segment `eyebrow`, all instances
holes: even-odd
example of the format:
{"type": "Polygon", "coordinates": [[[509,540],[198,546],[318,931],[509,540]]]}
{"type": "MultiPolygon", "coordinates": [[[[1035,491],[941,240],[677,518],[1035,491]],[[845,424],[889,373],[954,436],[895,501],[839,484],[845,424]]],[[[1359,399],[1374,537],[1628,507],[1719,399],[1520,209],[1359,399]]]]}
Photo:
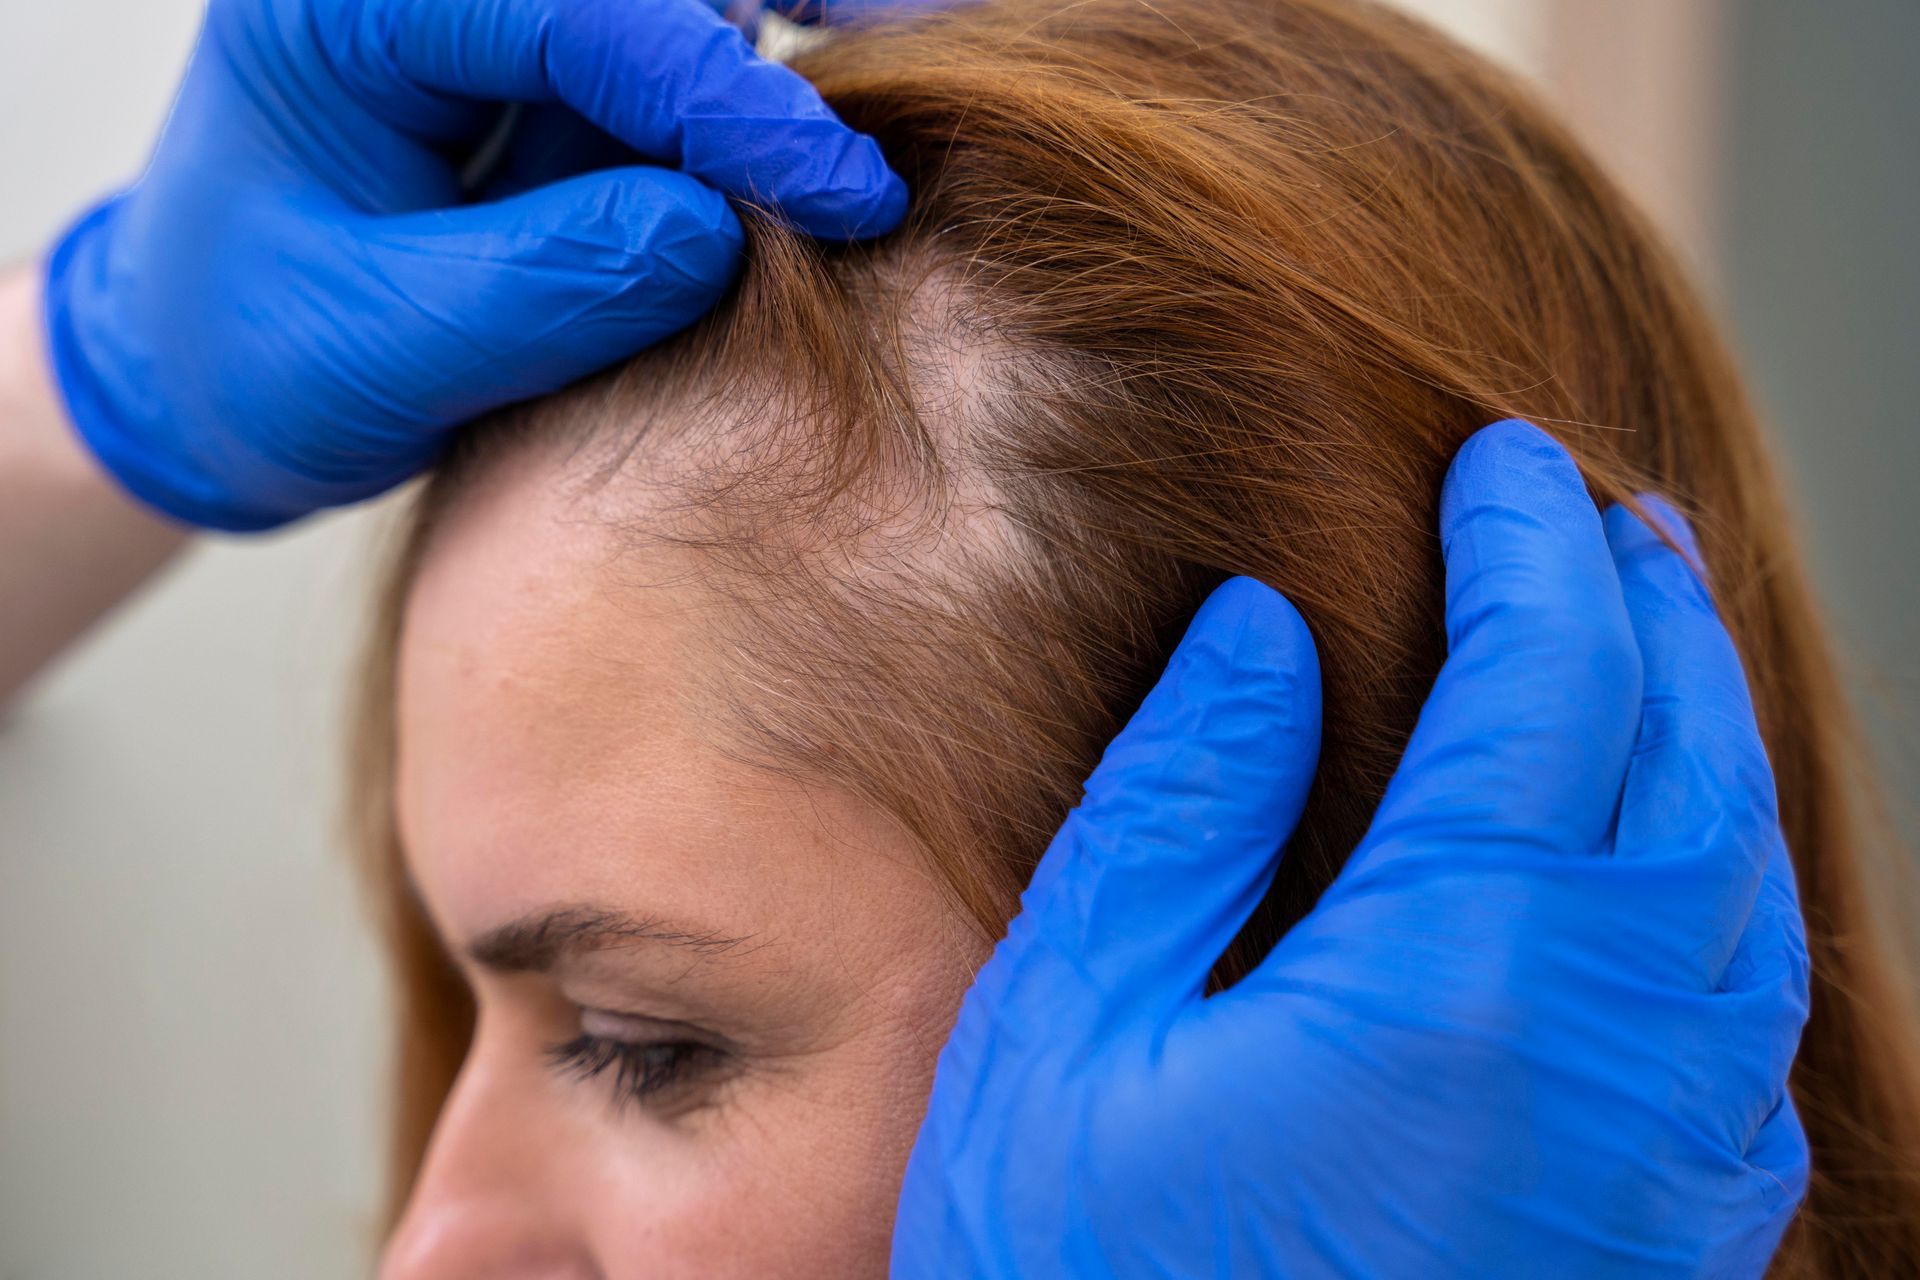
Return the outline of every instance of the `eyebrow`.
{"type": "Polygon", "coordinates": [[[478,965],[502,973],[547,972],[563,961],[582,954],[640,944],[660,944],[704,955],[723,955],[737,950],[753,940],[751,936],[737,937],[714,930],[683,926],[656,918],[635,916],[599,906],[569,906],[531,914],[485,932],[468,943],[467,952],[478,965]]]}

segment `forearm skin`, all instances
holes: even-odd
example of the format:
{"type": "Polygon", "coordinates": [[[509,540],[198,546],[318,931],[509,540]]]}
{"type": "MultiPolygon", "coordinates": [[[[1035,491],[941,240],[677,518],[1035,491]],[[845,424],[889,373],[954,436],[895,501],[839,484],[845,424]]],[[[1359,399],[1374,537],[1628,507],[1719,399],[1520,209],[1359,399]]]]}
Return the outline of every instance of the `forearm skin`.
{"type": "Polygon", "coordinates": [[[123,492],[94,459],[69,422],[46,360],[39,271],[29,264],[0,268],[0,715],[37,673],[169,561],[187,541],[188,531],[153,514],[123,492]]]}

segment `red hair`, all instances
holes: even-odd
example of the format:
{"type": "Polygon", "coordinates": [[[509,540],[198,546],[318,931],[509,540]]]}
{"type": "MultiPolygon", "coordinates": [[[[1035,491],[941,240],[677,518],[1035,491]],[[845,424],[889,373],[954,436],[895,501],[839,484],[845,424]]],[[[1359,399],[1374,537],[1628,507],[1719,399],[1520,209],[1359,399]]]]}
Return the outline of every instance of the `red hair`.
{"type": "Polygon", "coordinates": [[[1643,220],[1555,123],[1509,79],[1412,20],[1350,0],[994,0],[983,5],[832,35],[796,63],[851,125],[875,135],[916,194],[907,225],[876,244],[828,248],[751,217],[746,277],[712,318],[627,367],[469,432],[431,486],[394,574],[367,677],[356,804],[403,979],[395,1189],[403,1193],[466,1045],[472,1012],[400,877],[391,811],[392,665],[402,596],[437,515],[476,468],[543,441],[598,446],[610,483],[696,403],[726,442],[671,478],[686,495],[676,517],[636,532],[702,546],[737,605],[732,688],[739,749],[765,765],[825,778],[881,804],[917,840],[980,928],[997,935],[1044,844],[1200,597],[1227,574],[1252,574],[1288,594],[1311,625],[1323,658],[1326,718],[1321,773],[1272,895],[1218,971],[1229,982],[1306,910],[1364,831],[1442,656],[1436,501],[1442,471],[1468,433],[1501,416],[1531,417],[1569,445],[1601,501],[1653,488],[1694,517],[1719,601],[1752,682],[1804,897],[1813,959],[1813,1012],[1792,1080],[1814,1151],[1814,1188],[1775,1272],[1816,1277],[1920,1274],[1920,1096],[1912,1005],[1872,925],[1868,867],[1878,835],[1864,761],[1752,409],[1701,308],[1643,220]]]}

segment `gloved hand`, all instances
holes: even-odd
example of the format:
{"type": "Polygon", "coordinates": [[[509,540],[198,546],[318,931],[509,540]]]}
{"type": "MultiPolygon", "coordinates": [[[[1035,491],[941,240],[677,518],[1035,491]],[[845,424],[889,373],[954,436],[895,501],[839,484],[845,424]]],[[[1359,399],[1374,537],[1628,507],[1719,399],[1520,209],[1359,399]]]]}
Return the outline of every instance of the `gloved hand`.
{"type": "Polygon", "coordinates": [[[723,193],[772,205],[799,228],[826,237],[861,237],[888,231],[905,211],[905,191],[871,140],[846,129],[797,74],[756,58],[740,33],[698,0],[213,0],[181,91],[147,170],[131,188],[88,213],[52,250],[45,289],[54,373],[79,431],[107,468],[143,501],[184,522],[231,530],[259,529],[383,491],[428,463],[452,427],[499,405],[551,391],[679,329],[705,312],[734,278],[743,233],[723,193]],[[501,122],[501,102],[528,103],[526,129],[475,204],[460,173],[501,122]],[[628,148],[657,164],[580,171],[628,148]]]}
{"type": "Polygon", "coordinates": [[[1784,1085],[1807,1009],[1807,962],[1794,882],[1775,814],[1773,786],[1736,654],[1692,568],[1623,508],[1598,516],[1568,455],[1534,427],[1508,421],[1472,438],[1446,478],[1442,512],[1450,654],[1369,834],[1321,902],[1244,982],[1207,999],[1205,975],[1265,887],[1304,799],[1318,746],[1318,672],[1309,633],[1282,597],[1248,578],[1227,582],[1200,611],[1161,682],[1109,751],[1034,877],[1020,915],[963,1004],[902,1189],[893,1253],[895,1276],[1681,1277],[1760,1275],[1806,1187],[1809,1153],[1784,1085]]]}

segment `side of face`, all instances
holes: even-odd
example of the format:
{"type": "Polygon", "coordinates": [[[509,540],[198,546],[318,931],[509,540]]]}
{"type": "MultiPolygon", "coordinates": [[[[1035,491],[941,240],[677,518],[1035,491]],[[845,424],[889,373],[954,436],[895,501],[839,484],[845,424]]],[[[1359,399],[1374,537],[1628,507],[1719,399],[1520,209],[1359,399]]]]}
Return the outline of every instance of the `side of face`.
{"type": "Polygon", "coordinates": [[[729,756],[716,729],[724,710],[707,695],[725,640],[718,599],[702,590],[694,552],[627,548],[572,492],[561,467],[531,457],[504,461],[462,495],[434,535],[409,598],[399,658],[397,805],[408,872],[423,907],[476,996],[478,1029],[383,1267],[385,1278],[842,1276],[883,1275],[898,1183],[921,1118],[936,1058],[985,946],[950,905],[920,852],[878,812],[847,795],[774,775],[729,756]]]}

